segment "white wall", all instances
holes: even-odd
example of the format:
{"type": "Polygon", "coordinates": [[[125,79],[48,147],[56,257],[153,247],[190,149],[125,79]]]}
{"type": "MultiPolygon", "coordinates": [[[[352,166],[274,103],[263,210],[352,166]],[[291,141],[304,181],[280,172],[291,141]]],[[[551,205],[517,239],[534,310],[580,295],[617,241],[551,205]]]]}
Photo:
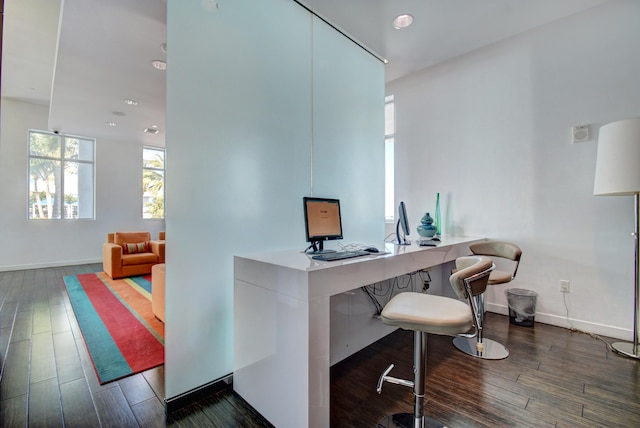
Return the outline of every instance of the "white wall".
{"type": "MultiPolygon", "coordinates": [[[[458,58],[387,85],[387,93],[396,95],[396,198],[406,201],[414,230],[425,210],[433,212],[436,192],[441,192],[442,214],[446,221],[443,232],[514,241],[524,250],[518,277],[509,287],[527,288],[539,292],[536,321],[569,327],[559,279],[571,280],[571,291],[566,297],[569,321],[578,328],[630,340],[633,316],[633,197],[592,197],[598,127],[611,121],[640,115],[640,56],[637,49],[640,38],[640,2],[622,0],[609,3],[458,58]],[[571,143],[571,127],[590,123],[592,140],[577,144],[571,143]]],[[[505,286],[497,286],[487,293],[488,309],[506,314],[505,286]]]]}
{"type": "Polygon", "coordinates": [[[284,249],[306,249],[302,197],[311,195],[341,198],[345,236],[355,240],[365,236],[383,242],[383,124],[384,82],[383,65],[360,48],[326,28],[326,24],[312,18],[309,12],[290,0],[220,2],[218,11],[206,11],[199,0],[168,2],[168,28],[167,117],[167,217],[166,334],[165,391],[169,399],[233,372],[233,255],[284,249]],[[363,180],[363,168],[380,170],[379,178],[363,180]],[[380,222],[358,221],[364,213],[380,222]],[[347,74],[338,58],[348,57],[347,74]]]}
{"type": "Polygon", "coordinates": [[[108,232],[119,230],[149,230],[155,238],[159,230],[164,230],[164,220],[142,220],[142,145],[138,143],[96,140],[96,220],[50,220],[27,221],[28,161],[28,129],[47,130],[48,107],[3,98],[1,107],[0,154],[0,255],[0,271],[48,267],[98,262],[102,261],[102,246],[108,232]],[[141,183],[132,187],[131,183],[141,183]]]}

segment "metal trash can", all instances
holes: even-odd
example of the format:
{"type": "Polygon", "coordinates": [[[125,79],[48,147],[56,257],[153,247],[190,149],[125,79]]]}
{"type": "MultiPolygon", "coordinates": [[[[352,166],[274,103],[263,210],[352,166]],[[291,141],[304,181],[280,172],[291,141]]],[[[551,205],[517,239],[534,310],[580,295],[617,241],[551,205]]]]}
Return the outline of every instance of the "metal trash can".
{"type": "Polygon", "coordinates": [[[537,299],[538,294],[531,290],[514,288],[506,290],[509,312],[510,323],[516,325],[521,326],[532,327],[534,324],[537,299]]]}

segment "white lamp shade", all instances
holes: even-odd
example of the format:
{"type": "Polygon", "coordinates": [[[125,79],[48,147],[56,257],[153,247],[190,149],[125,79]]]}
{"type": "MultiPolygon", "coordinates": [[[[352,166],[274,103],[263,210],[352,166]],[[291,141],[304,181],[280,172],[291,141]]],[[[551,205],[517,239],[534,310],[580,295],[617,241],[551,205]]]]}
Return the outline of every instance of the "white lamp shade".
{"type": "Polygon", "coordinates": [[[640,117],[613,122],[602,126],[599,131],[594,188],[594,195],[632,195],[640,192],[640,117]]]}

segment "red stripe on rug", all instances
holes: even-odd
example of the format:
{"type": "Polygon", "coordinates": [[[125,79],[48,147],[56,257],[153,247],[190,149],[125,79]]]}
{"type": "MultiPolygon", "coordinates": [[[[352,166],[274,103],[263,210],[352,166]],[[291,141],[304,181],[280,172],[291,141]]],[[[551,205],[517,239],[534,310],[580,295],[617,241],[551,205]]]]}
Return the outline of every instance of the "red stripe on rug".
{"type": "Polygon", "coordinates": [[[164,347],[114,295],[96,275],[92,273],[78,275],[78,279],[102,321],[111,334],[113,339],[131,368],[134,372],[164,364],[164,347]]]}
{"type": "Polygon", "coordinates": [[[123,279],[118,280],[114,280],[108,277],[107,273],[95,273],[103,282],[107,282],[114,292],[116,292],[121,298],[125,300],[130,307],[132,309],[141,317],[146,321],[150,328],[157,332],[164,339],[164,323],[157,319],[153,313],[151,302],[123,279]]]}

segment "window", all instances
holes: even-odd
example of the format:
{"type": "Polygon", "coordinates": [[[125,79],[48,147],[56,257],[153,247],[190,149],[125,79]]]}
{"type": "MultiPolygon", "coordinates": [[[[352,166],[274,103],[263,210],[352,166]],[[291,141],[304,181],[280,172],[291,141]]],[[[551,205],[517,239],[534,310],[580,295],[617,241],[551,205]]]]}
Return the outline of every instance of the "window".
{"type": "Polygon", "coordinates": [[[164,191],[165,169],[165,149],[145,147],[143,151],[143,218],[148,219],[163,219],[165,215],[165,195],[164,191]]]}
{"type": "Polygon", "coordinates": [[[86,138],[29,130],[29,176],[28,219],[94,219],[95,140],[86,138]]]}
{"type": "Polygon", "coordinates": [[[395,116],[394,95],[385,97],[385,221],[394,223],[394,209],[395,205],[394,198],[394,146],[395,124],[395,116]]]}

